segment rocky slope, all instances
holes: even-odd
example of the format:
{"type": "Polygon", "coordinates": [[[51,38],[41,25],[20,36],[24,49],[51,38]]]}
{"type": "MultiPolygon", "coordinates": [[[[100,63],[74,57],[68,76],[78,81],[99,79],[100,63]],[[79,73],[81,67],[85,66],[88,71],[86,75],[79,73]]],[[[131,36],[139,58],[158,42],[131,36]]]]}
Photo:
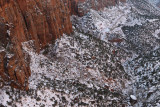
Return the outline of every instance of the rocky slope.
{"type": "Polygon", "coordinates": [[[122,3],[126,2],[126,0],[63,0],[65,4],[69,9],[72,15],[75,15],[82,16],[88,12],[89,12],[90,9],[99,10],[103,9],[105,7],[110,6],[114,6],[119,3],[121,2],[122,3]]]}
{"type": "MultiPolygon", "coordinates": [[[[124,68],[128,75],[130,75],[131,83],[129,83],[125,93],[128,96],[132,94],[136,96],[138,100],[136,104],[130,105],[137,107],[159,107],[160,103],[159,95],[160,93],[159,88],[160,90],[160,84],[159,71],[160,63],[159,49],[160,45],[159,30],[160,19],[159,10],[156,6],[146,0],[143,1],[139,0],[129,0],[130,6],[123,6],[115,7],[111,9],[105,9],[105,11],[101,11],[99,12],[92,10],[87,14],[83,17],[80,18],[75,16],[73,18],[72,16],[73,24],[80,32],[87,34],[93,35],[101,40],[106,42],[110,42],[121,49],[123,49],[126,53],[130,53],[132,57],[128,58],[124,59],[121,60],[124,68]]],[[[119,53],[121,57],[126,54],[120,52],[115,49],[112,53],[119,53]]]]}

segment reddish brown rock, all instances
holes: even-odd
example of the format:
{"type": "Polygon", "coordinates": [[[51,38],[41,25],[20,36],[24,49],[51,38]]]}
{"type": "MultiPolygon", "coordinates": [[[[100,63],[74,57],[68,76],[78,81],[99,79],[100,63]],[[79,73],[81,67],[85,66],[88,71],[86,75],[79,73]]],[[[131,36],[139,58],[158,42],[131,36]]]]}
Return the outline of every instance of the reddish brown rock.
{"type": "Polygon", "coordinates": [[[24,90],[28,90],[28,79],[31,74],[29,64],[29,60],[26,59],[26,55],[23,50],[22,47],[22,42],[24,42],[30,40],[34,40],[35,42],[35,46],[37,50],[37,52],[47,44],[52,42],[57,38],[58,38],[64,33],[70,34],[72,31],[72,25],[70,21],[70,16],[68,8],[65,7],[63,2],[59,0],[6,0],[1,0],[0,3],[0,76],[4,81],[9,82],[12,87],[24,90]]]}
{"type": "Polygon", "coordinates": [[[115,42],[119,43],[123,42],[123,39],[117,38],[115,38],[107,41],[111,42],[115,42]]]}

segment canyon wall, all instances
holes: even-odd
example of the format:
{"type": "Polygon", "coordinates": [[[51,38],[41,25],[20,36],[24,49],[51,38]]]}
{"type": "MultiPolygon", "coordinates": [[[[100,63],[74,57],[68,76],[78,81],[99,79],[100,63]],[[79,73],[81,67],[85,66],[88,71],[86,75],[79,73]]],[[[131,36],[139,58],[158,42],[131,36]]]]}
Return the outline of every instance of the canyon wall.
{"type": "Polygon", "coordinates": [[[82,16],[87,13],[90,9],[99,10],[104,8],[105,7],[109,6],[113,6],[120,3],[120,2],[123,3],[127,1],[125,0],[63,0],[65,4],[69,9],[72,15],[75,15],[82,16]]]}
{"type": "MultiPolygon", "coordinates": [[[[13,87],[24,90],[28,90],[28,79],[31,74],[29,64],[30,60],[29,56],[24,51],[22,47],[22,43],[30,40],[34,40],[34,45],[37,52],[44,48],[48,43],[52,43],[56,39],[60,37],[63,33],[70,34],[72,31],[72,25],[70,19],[70,15],[76,15],[81,16],[88,12],[90,8],[98,10],[110,5],[115,5],[119,2],[116,0],[1,0],[0,3],[0,79],[4,80],[4,82],[13,87]]],[[[125,2],[125,0],[120,0],[121,2],[125,2]]]]}
{"type": "Polygon", "coordinates": [[[69,10],[64,5],[64,3],[59,0],[1,0],[0,3],[0,76],[5,82],[6,83],[12,86],[12,87],[27,90],[28,88],[28,79],[31,74],[30,68],[29,65],[29,56],[25,54],[23,49],[22,48],[22,42],[24,42],[30,40],[34,40],[35,49],[39,52],[44,47],[49,43],[53,42],[55,39],[60,37],[63,33],[70,34],[72,31],[72,23],[71,25],[69,10]]]}

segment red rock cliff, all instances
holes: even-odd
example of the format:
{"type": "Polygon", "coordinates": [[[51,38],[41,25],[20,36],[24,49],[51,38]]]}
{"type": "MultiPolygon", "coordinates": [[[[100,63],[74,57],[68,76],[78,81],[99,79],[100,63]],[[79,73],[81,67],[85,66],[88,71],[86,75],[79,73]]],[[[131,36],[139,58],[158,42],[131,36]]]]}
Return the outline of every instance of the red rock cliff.
{"type": "Polygon", "coordinates": [[[24,42],[30,40],[34,40],[35,42],[35,46],[37,50],[38,53],[41,48],[42,48],[48,43],[50,43],[60,36],[64,33],[70,34],[72,31],[72,26],[70,21],[70,17],[68,8],[65,7],[63,2],[59,0],[1,0],[0,3],[0,78],[2,78],[5,82],[9,82],[12,87],[27,90],[28,88],[28,79],[31,74],[29,66],[29,58],[23,51],[22,46],[22,42],[24,42]]]}
{"type": "MultiPolygon", "coordinates": [[[[114,5],[119,2],[116,0],[60,0],[0,0],[0,79],[3,79],[4,81],[9,83],[12,87],[21,89],[26,90],[28,89],[28,79],[31,74],[30,68],[29,65],[29,56],[25,54],[22,48],[22,42],[24,42],[30,40],[34,40],[36,50],[37,50],[38,53],[40,49],[46,46],[46,44],[50,43],[61,36],[64,33],[70,34],[72,31],[72,25],[70,21],[70,13],[73,14],[81,16],[85,14],[88,10],[92,8],[98,10],[106,6],[110,5],[114,5]]],[[[125,0],[120,0],[121,2],[125,2],[125,0]]]]}
{"type": "Polygon", "coordinates": [[[75,15],[82,16],[90,10],[88,9],[93,9],[98,10],[103,9],[105,7],[109,6],[113,6],[119,3],[120,2],[126,2],[126,0],[63,0],[65,4],[69,9],[72,15],[75,15]]]}

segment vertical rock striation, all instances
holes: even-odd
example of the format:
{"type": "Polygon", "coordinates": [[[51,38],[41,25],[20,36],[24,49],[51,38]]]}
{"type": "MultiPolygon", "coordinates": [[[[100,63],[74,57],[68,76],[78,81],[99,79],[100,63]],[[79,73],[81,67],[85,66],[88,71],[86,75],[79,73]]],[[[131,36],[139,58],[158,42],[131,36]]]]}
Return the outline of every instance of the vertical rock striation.
{"type": "Polygon", "coordinates": [[[34,40],[37,53],[42,48],[53,41],[57,38],[58,38],[64,33],[70,34],[72,31],[72,25],[70,21],[70,17],[68,8],[65,7],[63,2],[59,0],[43,0],[45,1],[39,0],[1,0],[0,3],[0,76],[4,81],[9,83],[12,87],[27,90],[28,88],[28,79],[31,74],[29,66],[29,58],[24,52],[22,48],[22,42],[24,42],[30,40],[34,40]]]}

